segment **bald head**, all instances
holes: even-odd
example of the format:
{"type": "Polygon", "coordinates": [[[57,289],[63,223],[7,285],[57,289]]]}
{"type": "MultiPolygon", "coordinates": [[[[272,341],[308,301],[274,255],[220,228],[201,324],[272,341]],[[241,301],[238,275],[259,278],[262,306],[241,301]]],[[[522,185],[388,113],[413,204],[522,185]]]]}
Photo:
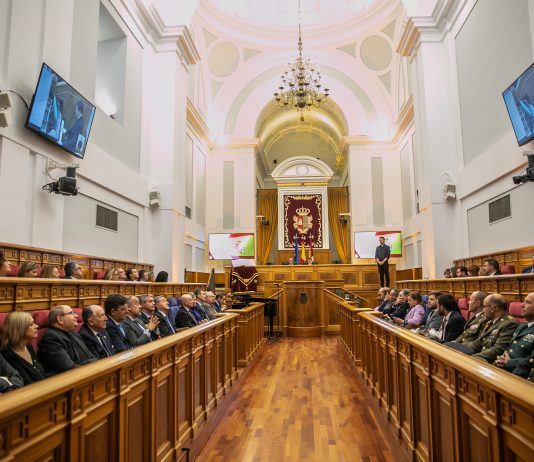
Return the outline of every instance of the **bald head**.
{"type": "Polygon", "coordinates": [[[506,313],[507,309],[507,305],[506,301],[502,295],[498,294],[489,294],[484,300],[484,314],[488,320],[494,320],[506,313]]]}
{"type": "Polygon", "coordinates": [[[181,298],[181,305],[189,309],[193,307],[195,302],[194,301],[192,296],[188,294],[184,294],[181,298]]]}

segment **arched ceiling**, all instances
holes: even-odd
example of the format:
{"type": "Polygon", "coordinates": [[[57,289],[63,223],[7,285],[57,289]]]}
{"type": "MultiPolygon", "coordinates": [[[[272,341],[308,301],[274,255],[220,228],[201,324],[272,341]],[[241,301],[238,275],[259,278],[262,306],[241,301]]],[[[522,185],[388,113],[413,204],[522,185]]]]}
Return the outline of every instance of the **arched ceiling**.
{"type": "Polygon", "coordinates": [[[265,164],[270,171],[283,161],[295,156],[309,156],[319,159],[327,164],[332,170],[336,171],[336,159],[341,154],[343,147],[343,137],[347,135],[347,123],[343,114],[338,105],[333,100],[329,100],[318,108],[303,113],[304,121],[302,121],[295,111],[282,109],[273,101],[267,104],[261,112],[256,125],[256,135],[261,141],[265,164]]]}

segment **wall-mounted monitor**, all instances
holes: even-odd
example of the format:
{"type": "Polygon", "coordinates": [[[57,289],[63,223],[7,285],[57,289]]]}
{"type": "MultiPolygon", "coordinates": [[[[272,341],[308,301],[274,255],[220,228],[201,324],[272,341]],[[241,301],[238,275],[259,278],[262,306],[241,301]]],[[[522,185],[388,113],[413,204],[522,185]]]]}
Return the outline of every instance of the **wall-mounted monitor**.
{"type": "Polygon", "coordinates": [[[209,255],[209,260],[227,260],[250,259],[254,259],[255,253],[254,233],[219,233],[215,234],[210,234],[208,239],[209,255]]]}
{"type": "Polygon", "coordinates": [[[533,64],[525,71],[503,92],[503,96],[505,103],[519,146],[521,146],[534,139],[534,64],[533,64]]]}
{"type": "Polygon", "coordinates": [[[376,247],[379,245],[379,237],[385,237],[385,244],[390,247],[390,257],[402,257],[402,239],[400,231],[366,231],[364,232],[354,232],[354,252],[356,258],[370,258],[374,259],[376,247]]]}
{"type": "Polygon", "coordinates": [[[79,158],[83,159],[95,112],[95,107],[45,63],[43,63],[33,98],[29,110],[25,127],[38,134],[62,149],[79,158]]]}

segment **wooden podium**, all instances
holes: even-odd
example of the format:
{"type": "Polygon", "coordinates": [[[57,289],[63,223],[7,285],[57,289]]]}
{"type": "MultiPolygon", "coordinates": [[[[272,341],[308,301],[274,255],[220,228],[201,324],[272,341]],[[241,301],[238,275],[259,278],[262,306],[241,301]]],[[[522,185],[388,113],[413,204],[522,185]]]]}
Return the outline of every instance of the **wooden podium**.
{"type": "Polygon", "coordinates": [[[285,281],[283,284],[283,302],[281,308],[281,319],[284,332],[288,337],[319,337],[325,334],[325,314],[324,291],[324,281],[303,280],[301,281],[285,281]]]}

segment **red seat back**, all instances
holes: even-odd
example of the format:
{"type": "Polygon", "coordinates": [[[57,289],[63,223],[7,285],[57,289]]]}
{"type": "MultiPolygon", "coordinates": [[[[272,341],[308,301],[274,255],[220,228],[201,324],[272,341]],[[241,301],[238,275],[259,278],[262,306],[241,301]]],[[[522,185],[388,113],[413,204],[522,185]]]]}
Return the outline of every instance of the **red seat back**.
{"type": "Polygon", "coordinates": [[[515,274],[515,266],[513,265],[502,265],[501,267],[500,265],[500,270],[503,275],[506,274],[515,274]]]}
{"type": "Polygon", "coordinates": [[[93,279],[96,280],[103,280],[105,276],[106,272],[105,271],[95,270],[93,272],[93,279]]]}
{"type": "Polygon", "coordinates": [[[36,353],[38,350],[38,346],[48,327],[48,323],[49,311],[48,310],[44,311],[36,311],[32,313],[33,318],[38,327],[38,331],[37,338],[32,340],[31,343],[34,350],[36,353]]]}
{"type": "Polygon", "coordinates": [[[525,319],[522,315],[522,303],[520,302],[511,302],[508,310],[509,314],[514,317],[516,321],[520,323],[525,321],[525,319]]]}
{"type": "Polygon", "coordinates": [[[82,314],[82,308],[72,308],[73,312],[77,315],[77,324],[76,331],[79,331],[83,323],[82,314]]]}
{"type": "Polygon", "coordinates": [[[460,310],[460,312],[466,321],[471,317],[471,313],[468,308],[468,299],[466,298],[459,298],[458,301],[458,306],[460,310]]]}
{"type": "Polygon", "coordinates": [[[0,333],[2,332],[5,321],[9,313],[0,313],[0,333]]]}
{"type": "Polygon", "coordinates": [[[10,263],[10,272],[6,275],[9,277],[18,277],[18,274],[20,269],[20,265],[10,263]]]}

